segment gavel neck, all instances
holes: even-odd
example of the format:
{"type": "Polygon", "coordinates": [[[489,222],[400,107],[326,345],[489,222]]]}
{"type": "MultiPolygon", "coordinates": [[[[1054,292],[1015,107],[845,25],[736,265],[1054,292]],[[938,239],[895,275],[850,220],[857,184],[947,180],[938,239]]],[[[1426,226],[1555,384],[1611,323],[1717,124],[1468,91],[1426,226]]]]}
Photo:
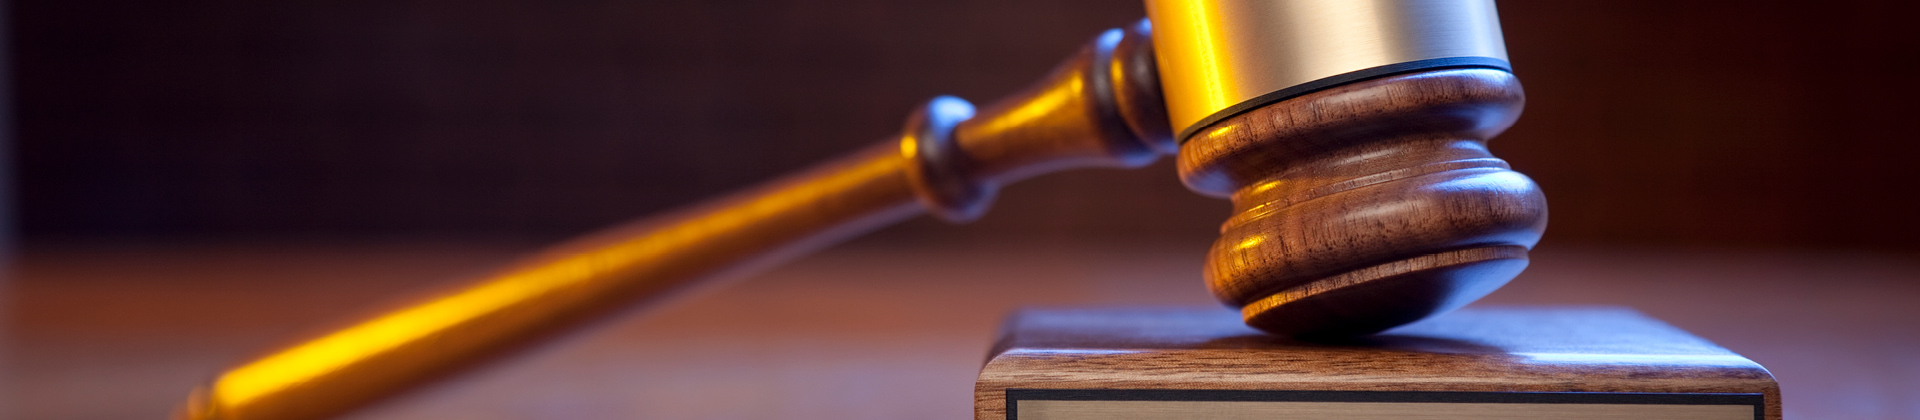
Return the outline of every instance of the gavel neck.
{"type": "Polygon", "coordinates": [[[915,182],[926,182],[935,198],[926,200],[934,214],[959,222],[978,216],[999,186],[1049,172],[1082,167],[1139,167],[1175,150],[1161,95],[1145,21],[1131,28],[1108,30],[1060,65],[1041,81],[980,110],[977,115],[956,124],[944,139],[938,133],[911,138],[902,146],[939,159],[914,159],[930,167],[918,172],[933,175],[915,182]]]}

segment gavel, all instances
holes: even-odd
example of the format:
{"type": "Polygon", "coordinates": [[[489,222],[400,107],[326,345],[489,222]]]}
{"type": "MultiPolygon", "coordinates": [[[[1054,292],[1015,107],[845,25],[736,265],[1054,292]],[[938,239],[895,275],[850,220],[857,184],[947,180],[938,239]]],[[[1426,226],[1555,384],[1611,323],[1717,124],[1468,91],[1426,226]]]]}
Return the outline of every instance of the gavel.
{"type": "Polygon", "coordinates": [[[314,419],[339,415],[711,280],[738,276],[924,212],[959,223],[981,216],[999,186],[1048,172],[1085,167],[1137,167],[1173,153],[1182,182],[1198,194],[1231,199],[1233,209],[1204,264],[1205,285],[1224,303],[1240,308],[1248,325],[1278,335],[1310,340],[1374,333],[1464,305],[1507,283],[1527,265],[1527,255],[1544,231],[1547,210],[1538,186],[1489,153],[1485,142],[1514,123],[1525,101],[1520,83],[1511,73],[1492,0],[1408,0],[1395,2],[1148,0],[1149,18],[1131,27],[1105,31],[1037,84],[980,110],[960,98],[938,96],[913,112],[899,135],[832,162],[700,205],[616,227],[551,249],[461,288],[288,347],[227,371],[193,394],[175,417],[189,419],[314,419]]]}

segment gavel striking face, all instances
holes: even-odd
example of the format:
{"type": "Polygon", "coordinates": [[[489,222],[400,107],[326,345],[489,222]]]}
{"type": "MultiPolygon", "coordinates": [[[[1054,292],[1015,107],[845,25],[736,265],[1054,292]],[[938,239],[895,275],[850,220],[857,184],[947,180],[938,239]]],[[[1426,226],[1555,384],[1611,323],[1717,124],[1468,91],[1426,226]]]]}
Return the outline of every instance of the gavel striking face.
{"type": "Polygon", "coordinates": [[[1512,124],[1524,103],[1520,85],[1509,71],[1491,0],[1212,2],[1148,0],[1151,22],[1104,33],[1039,84],[977,112],[960,98],[938,97],[913,115],[900,136],[835,162],[678,212],[639,221],[562,245],[454,291],[284,349],[223,373],[192,396],[178,417],[200,419],[313,419],[344,413],[708,280],[766,265],[926,211],[955,222],[979,217],[998,186],[1042,173],[1083,166],[1142,166],[1164,154],[1175,154],[1182,182],[1199,194],[1230,198],[1234,207],[1204,265],[1207,286],[1221,301],[1241,309],[1249,325],[1275,334],[1310,339],[1374,333],[1466,304],[1502,285],[1523,269],[1547,219],[1544,198],[1533,183],[1487,152],[1486,141],[1512,124]]]}

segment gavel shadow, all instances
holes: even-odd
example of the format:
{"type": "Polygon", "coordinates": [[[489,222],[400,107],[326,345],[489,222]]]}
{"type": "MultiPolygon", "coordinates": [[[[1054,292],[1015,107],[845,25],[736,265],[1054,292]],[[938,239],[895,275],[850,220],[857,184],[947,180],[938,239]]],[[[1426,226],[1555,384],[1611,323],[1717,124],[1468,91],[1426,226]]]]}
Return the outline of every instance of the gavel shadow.
{"type": "Polygon", "coordinates": [[[1489,344],[1474,341],[1389,332],[1375,335],[1324,340],[1306,341],[1259,333],[1229,336],[1206,341],[1195,346],[1199,349],[1244,350],[1297,349],[1352,352],[1425,353],[1495,355],[1510,355],[1509,349],[1489,344]]]}
{"type": "MultiPolygon", "coordinates": [[[[1093,308],[1089,309],[1021,311],[1008,324],[1028,327],[1018,335],[1021,347],[1113,351],[1142,350],[1200,350],[1308,352],[1333,355],[1466,354],[1500,357],[1521,357],[1513,353],[1525,351],[1508,343],[1503,347],[1497,335],[1481,337],[1422,327],[1418,324],[1377,334],[1333,339],[1304,340],[1265,333],[1241,323],[1239,311],[1215,307],[1093,308]]],[[[1016,345],[1003,336],[990,355],[1016,345]]]]}

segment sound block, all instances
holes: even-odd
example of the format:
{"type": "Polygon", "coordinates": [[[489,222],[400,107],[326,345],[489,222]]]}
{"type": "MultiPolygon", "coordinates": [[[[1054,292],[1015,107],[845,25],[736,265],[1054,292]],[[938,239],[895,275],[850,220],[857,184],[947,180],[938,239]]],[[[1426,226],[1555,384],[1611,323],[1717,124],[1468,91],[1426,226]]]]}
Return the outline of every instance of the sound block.
{"type": "Polygon", "coordinates": [[[1779,385],[1765,368],[1737,354],[1630,309],[1607,307],[1469,307],[1371,336],[1336,342],[1302,342],[1271,336],[1245,326],[1236,311],[1210,308],[1131,307],[1127,308],[1038,309],[1019,311],[1007,321],[976,383],[975,400],[977,420],[1320,419],[1621,419],[1780,420],[1779,385]]]}

